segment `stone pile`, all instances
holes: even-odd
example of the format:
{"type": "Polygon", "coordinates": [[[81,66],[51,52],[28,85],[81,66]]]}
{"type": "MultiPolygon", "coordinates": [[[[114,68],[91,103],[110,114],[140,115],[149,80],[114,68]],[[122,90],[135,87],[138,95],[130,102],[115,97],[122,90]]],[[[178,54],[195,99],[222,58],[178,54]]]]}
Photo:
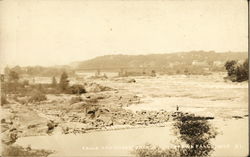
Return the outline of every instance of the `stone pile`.
{"type": "Polygon", "coordinates": [[[74,114],[70,119],[69,122],[76,122],[84,124],[87,124],[83,126],[78,128],[68,128],[67,133],[84,133],[93,130],[106,130],[108,127],[124,125],[134,127],[142,126],[140,127],[151,126],[161,124],[163,124],[169,120],[170,118],[170,114],[166,111],[163,110],[159,111],[139,111],[135,113],[131,111],[123,109],[108,109],[103,107],[99,108],[96,106],[86,110],[85,113],[80,116],[78,114],[74,114]]]}

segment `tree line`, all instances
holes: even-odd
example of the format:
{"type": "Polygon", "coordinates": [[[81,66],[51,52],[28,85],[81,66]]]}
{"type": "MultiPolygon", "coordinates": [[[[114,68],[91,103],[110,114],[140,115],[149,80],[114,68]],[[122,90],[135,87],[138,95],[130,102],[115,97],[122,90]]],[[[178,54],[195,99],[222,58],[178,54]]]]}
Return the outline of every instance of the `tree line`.
{"type": "Polygon", "coordinates": [[[55,76],[52,77],[51,83],[47,83],[41,84],[40,83],[34,84],[30,84],[28,80],[22,80],[20,75],[17,72],[13,71],[8,71],[7,75],[5,80],[1,80],[1,103],[2,105],[8,103],[7,99],[8,95],[15,95],[22,96],[22,97],[26,96],[30,97],[29,102],[38,102],[46,100],[46,94],[78,94],[86,93],[84,86],[80,84],[76,84],[70,85],[70,83],[68,75],[65,71],[61,74],[59,82],[58,83],[55,76]]]}
{"type": "Polygon", "coordinates": [[[9,73],[11,71],[13,71],[20,75],[38,76],[50,77],[55,76],[60,76],[63,72],[67,72],[68,75],[74,75],[75,71],[69,67],[68,66],[58,67],[50,67],[34,66],[30,66],[24,67],[16,66],[11,68],[7,66],[4,70],[5,75],[9,73]]]}

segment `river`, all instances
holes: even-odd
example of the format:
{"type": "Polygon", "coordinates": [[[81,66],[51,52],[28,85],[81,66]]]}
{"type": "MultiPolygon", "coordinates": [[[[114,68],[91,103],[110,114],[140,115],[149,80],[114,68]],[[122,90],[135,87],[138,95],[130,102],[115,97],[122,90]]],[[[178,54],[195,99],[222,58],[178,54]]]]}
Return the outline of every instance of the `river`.
{"type": "MultiPolygon", "coordinates": [[[[23,137],[17,140],[16,144],[20,145],[25,147],[30,145],[33,149],[42,149],[55,150],[55,153],[49,156],[117,156],[131,156],[131,150],[136,146],[141,146],[147,143],[157,145],[163,148],[171,147],[175,146],[171,143],[177,140],[173,134],[172,126],[170,121],[169,126],[165,127],[140,128],[123,130],[105,131],[95,132],[83,134],[73,135],[61,135],[43,136],[23,137]]],[[[211,123],[218,128],[219,134],[216,139],[211,142],[216,146],[212,156],[246,156],[248,153],[248,133],[247,125],[248,121],[246,117],[243,119],[222,121],[224,120],[215,120],[211,123]]]]}

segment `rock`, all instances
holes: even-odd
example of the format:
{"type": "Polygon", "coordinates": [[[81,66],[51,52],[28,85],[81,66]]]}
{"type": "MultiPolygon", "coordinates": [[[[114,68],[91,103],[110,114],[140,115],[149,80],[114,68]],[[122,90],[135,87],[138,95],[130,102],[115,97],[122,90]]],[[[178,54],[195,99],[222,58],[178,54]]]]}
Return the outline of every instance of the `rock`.
{"type": "Polygon", "coordinates": [[[232,116],[232,118],[238,119],[242,119],[244,117],[240,116],[232,116]]]}
{"type": "Polygon", "coordinates": [[[47,123],[48,131],[47,129],[47,133],[52,133],[53,132],[55,127],[57,127],[58,124],[51,120],[47,123]]]}
{"type": "Polygon", "coordinates": [[[68,134],[69,132],[69,127],[65,126],[67,127],[63,127],[62,130],[64,134],[68,134]]]}
{"type": "Polygon", "coordinates": [[[131,79],[126,82],[128,83],[135,83],[137,81],[135,79],[131,79]]]}
{"type": "Polygon", "coordinates": [[[15,143],[18,138],[18,131],[14,128],[4,133],[1,138],[2,142],[3,143],[7,145],[9,145],[15,143]]]}
{"type": "Polygon", "coordinates": [[[122,119],[116,119],[115,121],[114,119],[114,124],[117,125],[122,125],[126,124],[126,120],[122,119]]]}
{"type": "Polygon", "coordinates": [[[71,105],[71,109],[84,109],[87,104],[86,102],[78,102],[80,103],[75,103],[71,105]]]}
{"type": "Polygon", "coordinates": [[[96,83],[91,83],[86,86],[85,87],[86,91],[89,92],[95,92],[108,91],[112,90],[112,88],[100,85],[96,83]]]}
{"type": "Polygon", "coordinates": [[[112,126],[113,125],[113,121],[111,120],[107,122],[106,125],[108,126],[112,126]]]}
{"type": "Polygon", "coordinates": [[[96,113],[97,109],[98,108],[94,106],[90,106],[86,108],[86,114],[93,115],[96,113]]]}
{"type": "Polygon", "coordinates": [[[206,120],[213,119],[215,118],[213,117],[205,117],[206,120]]]}
{"type": "Polygon", "coordinates": [[[63,129],[64,128],[59,127],[55,127],[53,133],[54,134],[61,134],[65,132],[63,129]]]}
{"type": "Polygon", "coordinates": [[[37,124],[31,124],[33,125],[28,125],[27,128],[29,129],[37,127],[37,124]]]}
{"type": "Polygon", "coordinates": [[[9,126],[6,124],[1,124],[1,133],[5,132],[5,131],[9,130],[9,126]]]}

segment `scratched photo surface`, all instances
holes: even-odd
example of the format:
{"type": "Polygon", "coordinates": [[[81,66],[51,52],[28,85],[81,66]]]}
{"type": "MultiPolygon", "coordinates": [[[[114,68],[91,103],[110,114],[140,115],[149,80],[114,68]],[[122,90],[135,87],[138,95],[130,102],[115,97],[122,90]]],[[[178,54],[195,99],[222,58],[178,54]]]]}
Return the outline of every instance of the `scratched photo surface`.
{"type": "Polygon", "coordinates": [[[249,69],[248,58],[248,5],[247,0],[186,0],[182,1],[164,0],[58,0],[0,0],[0,62],[1,84],[1,156],[37,156],[48,157],[88,156],[135,156],[139,157],[152,156],[156,157],[168,156],[247,156],[249,147],[248,140],[248,73],[249,69]]]}

